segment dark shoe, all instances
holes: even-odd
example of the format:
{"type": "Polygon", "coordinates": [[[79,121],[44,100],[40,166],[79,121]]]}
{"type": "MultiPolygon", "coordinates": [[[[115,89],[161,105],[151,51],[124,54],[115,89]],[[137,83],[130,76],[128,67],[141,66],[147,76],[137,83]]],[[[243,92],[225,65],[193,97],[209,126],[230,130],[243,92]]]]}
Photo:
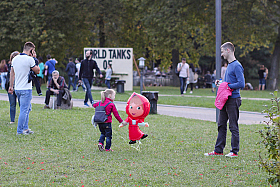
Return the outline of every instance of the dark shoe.
{"type": "Polygon", "coordinates": [[[57,106],[57,109],[61,109],[61,106],[57,106]]]}
{"type": "Polygon", "coordinates": [[[143,139],[147,137],[149,135],[145,134],[140,138],[143,139]]]}
{"type": "Polygon", "coordinates": [[[45,105],[44,108],[45,109],[50,109],[49,105],[45,105]]]}
{"type": "Polygon", "coordinates": [[[137,142],[135,141],[130,140],[129,144],[135,144],[137,142]]]}

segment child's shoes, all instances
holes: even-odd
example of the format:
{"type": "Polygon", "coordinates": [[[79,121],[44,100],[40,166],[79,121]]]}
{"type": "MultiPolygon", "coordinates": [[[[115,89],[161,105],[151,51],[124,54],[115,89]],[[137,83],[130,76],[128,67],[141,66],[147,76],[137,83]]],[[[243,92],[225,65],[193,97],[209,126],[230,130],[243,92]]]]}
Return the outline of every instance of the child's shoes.
{"type": "Polygon", "coordinates": [[[106,149],[106,152],[111,152],[109,151],[113,152],[113,150],[111,149],[106,149]]]}
{"type": "Polygon", "coordinates": [[[100,143],[99,142],[98,147],[100,151],[104,151],[104,147],[102,143],[100,143]]]}

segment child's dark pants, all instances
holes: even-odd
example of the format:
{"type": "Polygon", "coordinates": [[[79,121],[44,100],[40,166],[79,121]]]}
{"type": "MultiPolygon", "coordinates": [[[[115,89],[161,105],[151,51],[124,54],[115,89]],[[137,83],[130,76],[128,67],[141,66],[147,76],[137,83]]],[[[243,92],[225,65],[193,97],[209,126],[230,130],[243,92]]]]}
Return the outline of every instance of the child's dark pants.
{"type": "Polygon", "coordinates": [[[105,149],[110,149],[111,145],[112,134],[112,130],[111,123],[100,123],[99,125],[98,123],[99,129],[101,133],[99,141],[100,144],[101,142],[104,146],[105,136],[106,138],[106,144],[105,149]]]}

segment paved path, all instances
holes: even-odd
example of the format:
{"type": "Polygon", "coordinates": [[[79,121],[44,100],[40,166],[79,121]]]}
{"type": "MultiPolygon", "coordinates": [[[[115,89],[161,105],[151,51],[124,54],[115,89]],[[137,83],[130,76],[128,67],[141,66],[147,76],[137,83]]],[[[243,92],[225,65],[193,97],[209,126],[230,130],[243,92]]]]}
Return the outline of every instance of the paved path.
{"type": "MultiPolygon", "coordinates": [[[[158,114],[163,115],[173,116],[180,117],[210,121],[215,122],[216,120],[216,109],[214,108],[193,107],[185,106],[180,106],[168,105],[158,104],[157,106],[157,110],[158,114]]],[[[266,115],[256,112],[240,111],[240,116],[239,123],[242,124],[248,124],[246,125],[255,124],[259,124],[263,122],[263,121],[267,119],[263,117],[266,115]]],[[[43,96],[33,96],[32,101],[32,103],[36,104],[40,104],[44,105],[44,101],[45,97],[43,96]]],[[[125,111],[126,102],[115,101],[114,103],[118,109],[118,110],[125,111]]],[[[73,106],[76,107],[84,107],[83,104],[83,99],[73,99],[73,106]]],[[[4,94],[0,93],[0,100],[3,100],[8,101],[8,97],[7,94],[4,94]]]]}

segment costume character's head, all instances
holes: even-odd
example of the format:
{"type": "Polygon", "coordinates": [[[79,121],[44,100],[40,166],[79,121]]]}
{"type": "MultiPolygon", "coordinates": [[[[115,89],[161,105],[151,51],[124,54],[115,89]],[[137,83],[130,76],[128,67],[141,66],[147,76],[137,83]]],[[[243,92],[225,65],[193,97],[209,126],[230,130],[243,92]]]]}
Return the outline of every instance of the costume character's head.
{"type": "Polygon", "coordinates": [[[130,118],[131,117],[132,119],[143,118],[144,118],[149,114],[150,110],[150,104],[148,100],[145,96],[138,94],[134,92],[130,97],[128,100],[126,107],[126,112],[130,118]]]}

